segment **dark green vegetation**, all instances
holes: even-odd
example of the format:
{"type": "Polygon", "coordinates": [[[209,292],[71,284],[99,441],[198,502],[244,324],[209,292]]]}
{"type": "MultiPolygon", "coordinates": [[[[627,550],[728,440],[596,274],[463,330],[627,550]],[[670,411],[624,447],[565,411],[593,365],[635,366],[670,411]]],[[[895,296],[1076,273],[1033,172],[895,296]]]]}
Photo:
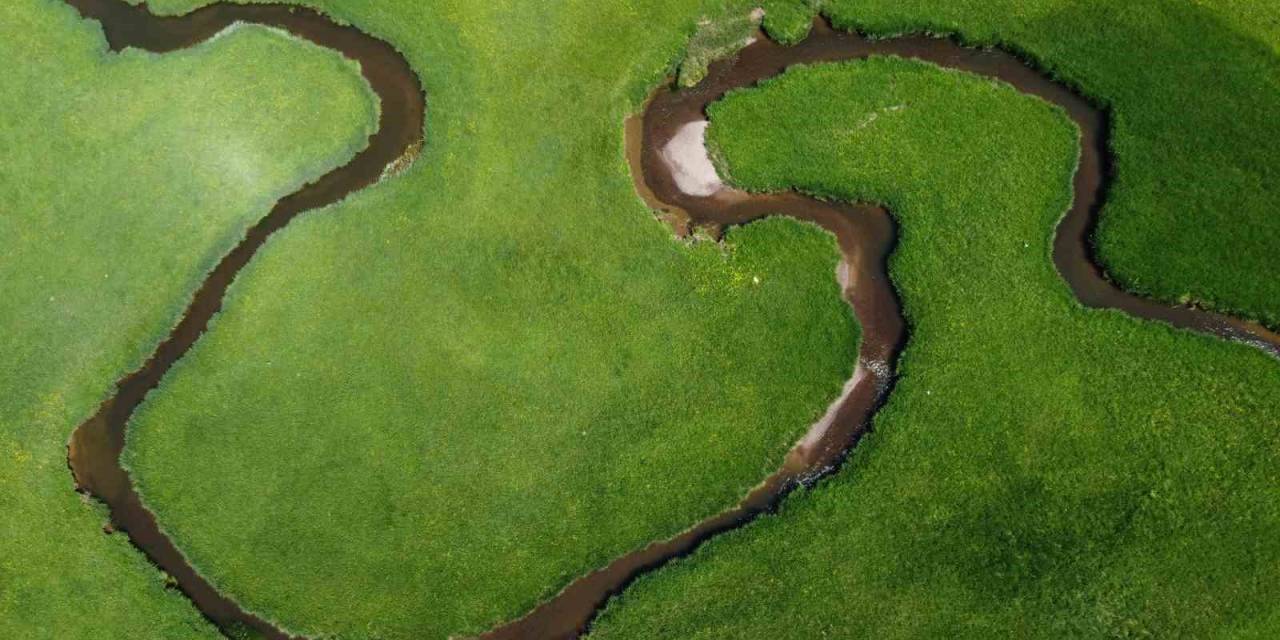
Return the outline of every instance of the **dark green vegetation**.
{"type": "Polygon", "coordinates": [[[883,34],[924,30],[955,35],[976,44],[1005,43],[1037,60],[1041,66],[1113,109],[1117,181],[1099,229],[1099,257],[1112,276],[1129,290],[1172,301],[1196,301],[1280,328],[1280,226],[1277,222],[1277,204],[1280,200],[1280,146],[1270,143],[1280,139],[1280,38],[1280,4],[1267,0],[1208,3],[1160,0],[1087,1],[1039,0],[826,0],[824,7],[838,25],[883,34]]]}
{"type": "Polygon", "coordinates": [[[800,42],[809,34],[814,16],[821,0],[769,0],[760,4],[767,10],[762,25],[771,39],[786,44],[794,44],[800,42]]]}
{"type": "Polygon", "coordinates": [[[1070,199],[1077,133],[1063,114],[1006,86],[915,62],[880,58],[866,62],[795,69],[758,89],[735,94],[713,107],[711,136],[739,184],[767,192],[791,186],[840,200],[885,202],[900,220],[902,241],[890,265],[913,329],[895,392],[848,466],[832,480],[788,499],[779,513],[723,538],[633,587],[602,617],[594,638],[1039,637],[1273,637],[1279,630],[1275,604],[1280,595],[1280,363],[1256,350],[1077,305],[1050,263],[1052,231],[1070,199]]]}
{"type": "Polygon", "coordinates": [[[103,535],[104,513],[75,494],[65,458],[68,435],[107,395],[111,383],[140,362],[172,323],[203,274],[277,198],[353,155],[377,121],[370,95],[355,69],[331,53],[262,29],[240,29],[207,46],[174,55],[107,54],[100,32],[58,1],[13,0],[0,9],[0,60],[6,61],[0,89],[0,514],[0,638],[166,638],[215,636],[214,631],[121,536],[103,535]],[[244,64],[262,60],[262,72],[246,73],[244,64]]]}

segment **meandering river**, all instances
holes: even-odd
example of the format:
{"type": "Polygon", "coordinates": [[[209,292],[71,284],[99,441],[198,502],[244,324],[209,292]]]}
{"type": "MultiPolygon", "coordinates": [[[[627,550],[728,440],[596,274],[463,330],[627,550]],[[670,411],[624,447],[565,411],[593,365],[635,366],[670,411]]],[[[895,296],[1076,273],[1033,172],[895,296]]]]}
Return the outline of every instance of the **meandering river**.
{"type": "MultiPolygon", "coordinates": [[[[734,89],[751,86],[796,64],[851,60],[877,55],[897,55],[998,79],[1063,108],[1083,133],[1073,204],[1056,229],[1053,262],[1082,305],[1118,309],[1138,317],[1252,344],[1280,358],[1280,336],[1258,325],[1222,315],[1136,297],[1114,286],[1092,259],[1089,241],[1109,184],[1108,123],[1106,112],[1007,52],[966,48],[950,40],[916,36],[878,40],[836,31],[819,19],[811,36],[796,47],[782,47],[762,35],[735,56],[713,64],[703,82],[690,89],[657,88],[641,114],[626,122],[627,150],[638,193],[683,233],[692,228],[745,224],[768,215],[786,215],[818,224],[835,235],[843,257],[837,276],[861,326],[864,337],[852,379],[828,412],[790,452],[781,467],[735,506],[669,539],[652,543],[578,579],[535,610],[484,635],[491,639],[577,638],[607,601],[640,575],[688,553],[713,536],[741,526],[773,508],[790,489],[834,471],[866,430],[892,388],[896,359],[907,338],[907,327],[886,266],[897,236],[891,214],[875,205],[825,202],[793,192],[749,194],[710,179],[692,190],[669,149],[683,129],[704,124],[706,107],[734,89]]],[[[423,144],[425,108],[424,88],[406,60],[390,45],[309,9],[276,5],[214,4],[180,17],[158,17],[120,0],[65,0],[86,17],[100,21],[112,50],[134,47],[162,53],[202,43],[237,21],[277,27],[355,60],[381,103],[380,125],[367,147],[348,163],[280,200],[216,266],[199,288],[176,326],[142,367],[117,382],[115,394],[72,434],[67,454],[78,490],[94,495],[109,506],[112,528],[122,531],[159,568],[170,575],[203,614],[228,635],[248,630],[271,639],[290,638],[284,630],[244,610],[227,594],[219,593],[183,556],[142,503],[120,461],[128,420],[170,369],[196,343],[222,305],[228,286],[272,234],[306,211],[323,207],[378,182],[389,167],[403,166],[423,144]]]]}

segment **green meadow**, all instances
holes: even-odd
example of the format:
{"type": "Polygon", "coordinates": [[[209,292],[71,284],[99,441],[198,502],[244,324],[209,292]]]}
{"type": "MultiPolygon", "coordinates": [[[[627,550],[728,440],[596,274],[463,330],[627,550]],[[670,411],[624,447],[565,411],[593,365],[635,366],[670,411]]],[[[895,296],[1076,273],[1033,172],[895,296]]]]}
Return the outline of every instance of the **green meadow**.
{"type": "Polygon", "coordinates": [[[837,200],[884,202],[901,225],[901,242],[890,264],[912,331],[892,397],[846,467],[830,481],[790,496],[778,513],[709,543],[698,553],[642,580],[614,602],[597,625],[593,638],[764,638],[1221,637],[1268,637],[1278,631],[1275,604],[1280,591],[1280,394],[1280,364],[1259,350],[1079,306],[1050,263],[1052,233],[1069,202],[1079,132],[1056,108],[988,80],[901,59],[879,58],[864,62],[796,68],[757,89],[736,93],[712,107],[710,137],[735,181],[753,190],[771,191],[791,187],[837,200]]]}
{"type": "Polygon", "coordinates": [[[1193,303],[1280,326],[1280,286],[1276,258],[1280,245],[1275,203],[1280,202],[1280,149],[1266,141],[1280,139],[1280,118],[1276,118],[1280,89],[1280,5],[1268,0],[1235,0],[1213,3],[1177,0],[959,0],[826,0],[823,9],[840,26],[881,34],[922,31],[954,35],[974,45],[1000,44],[1023,54],[1063,82],[1076,87],[1112,112],[1115,181],[1097,232],[1097,255],[1111,277],[1130,291],[1173,302],[1193,303]]]}
{"type": "Polygon", "coordinates": [[[103,535],[106,513],[74,492],[65,448],[72,429],[95,410],[121,375],[139,365],[173,323],[205,272],[276,199],[352,156],[376,124],[376,106],[356,70],[334,54],[264,29],[241,28],[206,46],[162,57],[136,52],[109,54],[99,29],[58,1],[18,0],[6,5],[0,25],[0,60],[8,61],[0,78],[0,340],[0,554],[0,636],[8,638],[166,638],[215,636],[213,628],[119,535],[103,535]],[[262,72],[246,72],[245,61],[260,61],[262,72]],[[306,111],[306,123],[293,115],[306,111]]]}
{"type": "MultiPolygon", "coordinates": [[[[730,230],[722,243],[677,241],[636,196],[623,154],[622,123],[666,77],[692,77],[750,31],[747,0],[605,0],[559,3],[456,0],[299,0],[395,45],[419,74],[429,97],[425,150],[409,171],[289,224],[240,275],[206,337],[177,365],[131,423],[125,461],[162,525],[203,574],[242,604],[295,632],[341,638],[442,638],[478,632],[525,613],[582,574],[729,506],[778,466],[787,449],[838,393],[855,360],[859,330],[837,293],[835,241],[815,227],[778,218],[730,230]]],[[[604,638],[1024,637],[1268,637],[1279,631],[1280,561],[1280,365],[1258,351],[1077,305],[1049,262],[1053,226],[1069,203],[1078,133],[1056,109],[998,84],[905,60],[805,67],[714,106],[711,136],[728,177],[751,190],[796,188],[836,199],[880,201],[894,210],[902,236],[890,266],[913,328],[894,394],[846,468],[762,519],[641,580],[607,608],[593,633],[604,638]]],[[[277,198],[350,157],[376,124],[377,105],[353,67],[333,54],[265,29],[241,28],[188,52],[109,54],[96,27],[56,0],[16,0],[0,21],[0,185],[0,509],[0,635],[12,637],[207,637],[215,633],[122,538],[102,535],[103,510],[72,493],[65,439],[166,331],[205,272],[277,198]]],[[[1280,9],[1258,0],[1207,2],[1149,0],[769,0],[763,26],[781,41],[800,41],[818,7],[838,25],[884,35],[923,30],[1014,49],[1111,110],[1116,179],[1097,236],[1099,259],[1122,285],[1146,295],[1201,304],[1279,325],[1280,183],[1280,9]]],[[[152,0],[152,11],[181,14],[205,0],[152,0]]]]}
{"type": "Polygon", "coordinates": [[[302,217],[269,243],[236,282],[211,330],[139,411],[126,456],[145,499],[196,566],[244,605],[299,633],[362,637],[436,638],[478,632],[528,611],[578,576],[654,539],[668,537],[732,504],[777,467],[788,449],[839,393],[855,362],[858,335],[850,310],[838,295],[835,239],[809,225],[780,219],[730,232],[725,244],[679,241],[636,196],[623,156],[623,120],[674,66],[701,15],[726,16],[723,4],[569,5],[549,14],[541,4],[332,3],[328,10],[399,46],[423,77],[429,109],[424,153],[407,173],[354,196],[337,208],[302,217]]]}

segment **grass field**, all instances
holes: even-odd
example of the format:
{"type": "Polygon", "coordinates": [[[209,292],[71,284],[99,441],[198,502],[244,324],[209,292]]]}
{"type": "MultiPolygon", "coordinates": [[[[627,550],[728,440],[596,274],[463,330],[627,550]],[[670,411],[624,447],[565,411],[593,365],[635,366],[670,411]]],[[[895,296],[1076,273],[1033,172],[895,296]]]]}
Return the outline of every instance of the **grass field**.
{"type": "Polygon", "coordinates": [[[1262,142],[1280,139],[1276,105],[1280,103],[1280,59],[1276,37],[1280,30],[1280,4],[1263,0],[1216,3],[1156,0],[1065,2],[1061,0],[966,0],[942,3],[929,0],[826,0],[825,9],[838,24],[883,33],[924,30],[957,34],[974,43],[1008,43],[1113,109],[1117,179],[1098,231],[1098,255],[1112,276],[1130,290],[1172,301],[1193,301],[1280,326],[1280,233],[1275,204],[1280,201],[1280,147],[1262,142]]]}
{"type": "Polygon", "coordinates": [[[193,563],[246,605],[300,632],[358,637],[437,638],[485,629],[524,612],[580,574],[724,509],[779,465],[786,451],[839,393],[855,362],[857,335],[850,311],[838,295],[835,240],[814,227],[777,220],[732,233],[726,246],[678,242],[636,196],[623,159],[622,120],[674,62],[701,13],[682,0],[637,7],[585,4],[545,16],[543,7],[454,3],[332,3],[337,15],[404,47],[429,93],[426,150],[411,171],[330,211],[298,220],[271,242],[232,288],[224,315],[137,415],[127,457],[146,499],[193,563]]]}
{"type": "MultiPolygon", "coordinates": [[[[727,506],[774,468],[788,446],[839,390],[855,355],[857,329],[836,294],[834,242],[816,229],[779,219],[731,231],[726,245],[678,243],[636,198],[622,155],[622,120],[676,64],[703,16],[742,16],[752,3],[736,0],[650,0],[565,3],[392,0],[304,0],[398,46],[430,93],[426,150],[411,171],[285,229],[242,274],[211,331],[140,412],[126,454],[148,502],[192,561],[241,602],[294,630],[352,638],[435,637],[478,631],[525,611],[581,573],[727,506]]],[[[1277,588],[1276,497],[1277,366],[1256,352],[1076,307],[1048,261],[1051,226],[1065,207],[1075,134],[1052,109],[989,84],[900,62],[810,70],[718,108],[714,133],[738,181],[759,188],[794,184],[841,198],[868,197],[894,206],[904,237],[893,266],[915,329],[899,386],[873,437],[837,479],[789,500],[783,512],[638,585],[601,623],[604,637],[818,637],[862,629],[871,636],[1124,634],[1269,631],[1277,588]],[[889,99],[909,106],[860,131],[856,117],[889,99]]],[[[16,340],[1,415],[15,464],[1,467],[5,507],[37,524],[6,533],[0,585],[0,616],[19,636],[162,635],[208,632],[119,539],[95,533],[102,516],[72,497],[60,447],[70,429],[163,331],[200,274],[275,197],[344,156],[368,129],[371,106],[348,67],[253,29],[185,54],[112,56],[54,0],[21,0],[0,58],[29,61],[0,77],[3,135],[23,141],[0,166],[6,225],[30,248],[4,254],[4,271],[22,274],[0,323],[16,340]],[[82,93],[85,111],[126,123],[107,130],[67,117],[65,91],[82,93]],[[90,148],[99,151],[81,189],[68,189],[65,170],[90,148]],[[219,167],[228,158],[227,141],[251,145],[257,165],[219,167]],[[74,313],[37,304],[55,289],[77,300],[74,313]],[[165,75],[192,84],[183,92],[155,80],[165,75]],[[57,258],[77,247],[74,270],[57,258]]],[[[1280,324],[1276,162],[1278,70],[1276,10],[1260,2],[1001,0],[833,0],[824,4],[839,24],[885,33],[930,29],[1014,46],[1115,109],[1119,180],[1101,226],[1101,257],[1126,286],[1170,299],[1192,299],[1280,324]]],[[[806,32],[808,3],[773,0],[764,26],[792,41],[806,32]]],[[[183,12],[204,0],[153,0],[155,11],[183,12]]]]}
{"type": "Polygon", "coordinates": [[[890,267],[914,330],[901,364],[902,377],[872,434],[837,478],[788,499],[780,513],[709,544],[701,552],[644,580],[619,599],[599,623],[593,638],[715,638],[1270,637],[1278,632],[1275,603],[1280,593],[1280,430],[1280,364],[1257,350],[1077,306],[1049,260],[1053,227],[1069,202],[1077,133],[1063,114],[1006,86],[909,61],[880,58],[869,62],[798,68],[759,89],[738,93],[713,107],[711,136],[738,183],[767,192],[791,186],[837,199],[884,202],[900,220],[902,240],[890,267]]]}
{"type": "Polygon", "coordinates": [[[217,634],[181,596],[165,588],[161,577],[121,536],[104,536],[105,512],[75,495],[66,460],[66,442],[73,428],[94,410],[117,378],[140,362],[171,324],[204,272],[275,199],[352,155],[376,122],[372,101],[356,70],[331,53],[258,29],[242,29],[208,46],[166,57],[107,54],[100,32],[61,3],[47,0],[16,0],[5,5],[0,23],[0,59],[8,62],[0,79],[0,302],[0,534],[0,638],[148,638],[211,637],[217,634]],[[244,73],[245,60],[270,61],[270,68],[254,75],[244,73]]]}

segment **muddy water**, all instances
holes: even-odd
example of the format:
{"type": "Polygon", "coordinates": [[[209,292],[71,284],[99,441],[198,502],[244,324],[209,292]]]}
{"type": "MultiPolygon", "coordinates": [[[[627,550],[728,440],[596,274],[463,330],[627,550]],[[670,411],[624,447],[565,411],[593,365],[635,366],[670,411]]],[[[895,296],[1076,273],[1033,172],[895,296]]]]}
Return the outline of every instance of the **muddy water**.
{"type": "Polygon", "coordinates": [[[117,382],[115,394],[71,435],[68,459],[78,490],[94,495],[110,507],[111,529],[127,532],[130,541],[175,582],[205,616],[228,634],[250,631],[267,638],[287,638],[288,634],[242,609],[197,573],[158,525],[153,515],[142,503],[120,461],[127,422],[148,393],[157,386],[170,367],[194,345],[222,304],[227,287],[273,232],[285,226],[300,213],[337,202],[349,194],[377,182],[386,168],[422,146],[425,111],[423,89],[407,62],[390,45],[350,27],[340,26],[315,11],[274,6],[213,5],[180,18],[161,18],[118,0],[65,0],[84,16],[101,22],[111,50],[131,47],[162,52],[188,47],[207,40],[235,22],[254,23],[282,29],[339,52],[360,64],[362,74],[381,101],[380,124],[367,147],[348,163],[280,200],[216,266],[203,282],[175,328],[140,369],[117,382]]]}
{"type": "MultiPolygon", "coordinates": [[[[627,123],[628,152],[638,192],[682,234],[697,226],[717,229],[780,213],[819,224],[836,235],[843,257],[838,278],[863,330],[863,341],[852,379],[827,414],[788,454],[781,469],[761,483],[740,504],[668,540],[655,542],[581,578],[528,615],[488,633],[486,638],[574,638],[584,632],[603,604],[641,574],[689,553],[708,538],[743,525],[772,508],[789,490],[833,471],[867,428],[891,388],[894,364],[907,332],[886,265],[896,237],[894,223],[883,207],[824,202],[795,193],[751,194],[724,187],[705,197],[682,193],[661,153],[682,126],[704,119],[706,106],[732,89],[750,86],[794,64],[857,59],[876,54],[894,54],[997,78],[1065,108],[1084,134],[1073,206],[1062,221],[1055,239],[1054,263],[1083,305],[1121,309],[1133,315],[1246,342],[1280,356],[1280,337],[1256,325],[1189,308],[1173,307],[1131,296],[1110,284],[1092,261],[1088,240],[1105,195],[1108,166],[1106,116],[1086,101],[1003,52],[965,49],[949,41],[914,36],[877,41],[835,31],[819,20],[812,36],[803,44],[786,49],[762,37],[733,59],[714,64],[704,82],[689,90],[658,89],[641,116],[627,123]]],[[[271,639],[290,636],[241,608],[197,573],[161,530],[139,498],[120,462],[127,422],[148,393],[197,340],[221,305],[228,285],[270,235],[300,213],[335,202],[350,193],[375,183],[389,166],[400,166],[421,146],[425,107],[421,85],[405,60],[387,44],[309,10],[269,5],[214,5],[179,18],[159,18],[119,0],[65,0],[86,16],[101,21],[112,50],[132,46],[161,53],[201,43],[236,21],[279,27],[354,59],[382,103],[381,123],[368,148],[347,164],[281,200],[217,266],[201,286],[177,326],[141,369],[118,381],[116,394],[73,433],[68,459],[79,489],[103,500],[110,507],[112,528],[123,531],[225,633],[250,631],[271,639]]]]}
{"type": "Polygon", "coordinates": [[[488,639],[575,638],[583,634],[605,602],[642,574],[688,554],[713,536],[734,529],[773,509],[791,489],[834,471],[870,425],[871,418],[891,390],[894,364],[906,337],[906,324],[887,272],[887,258],[895,243],[895,226],[881,207],[827,202],[790,192],[754,194],[726,187],[708,195],[682,192],[664,151],[683,126],[706,119],[706,108],[730,90],[752,86],[796,64],[853,60],[875,55],[898,55],[994,78],[1062,107],[1082,131],[1081,155],[1074,182],[1074,203],[1058,226],[1054,244],[1054,264],[1081,303],[1087,307],[1120,309],[1132,315],[1252,344],[1280,358],[1280,336],[1258,325],[1188,307],[1175,307],[1134,296],[1111,284],[1093,260],[1090,243],[1096,216],[1105,199],[1109,172],[1107,115],[1068,88],[1053,81],[1011,54],[996,50],[967,49],[949,40],[918,36],[878,40],[833,30],[825,20],[816,20],[813,34],[804,42],[788,49],[762,35],[734,58],[714,64],[705,80],[691,89],[658,88],[641,116],[627,123],[627,149],[638,193],[683,235],[697,226],[714,230],[776,214],[813,222],[835,234],[844,257],[844,293],[863,329],[863,342],[852,380],[829,413],[791,450],[782,467],[734,507],[674,537],[637,550],[578,580],[532,612],[483,636],[488,639]]]}

